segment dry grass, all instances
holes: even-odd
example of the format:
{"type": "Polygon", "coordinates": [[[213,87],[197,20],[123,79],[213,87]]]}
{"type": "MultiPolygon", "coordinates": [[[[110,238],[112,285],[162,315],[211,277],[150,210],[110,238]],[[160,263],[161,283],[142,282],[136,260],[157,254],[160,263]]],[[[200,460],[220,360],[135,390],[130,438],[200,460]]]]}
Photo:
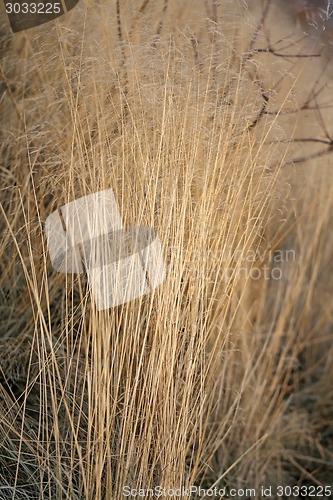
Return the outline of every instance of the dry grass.
{"type": "Polygon", "coordinates": [[[257,488],[261,485],[328,483],[331,478],[333,437],[331,255],[332,187],[330,161],[330,81],[324,72],[325,64],[309,41],[290,34],[295,28],[274,5],[265,13],[254,3],[245,11],[243,4],[163,1],[142,3],[107,1],[81,4],[61,20],[5,38],[6,48],[1,58],[1,120],[0,360],[0,498],[122,499],[124,487],[187,487],[194,484],[257,488]],[[125,224],[155,227],[163,245],[167,274],[165,282],[151,294],[108,311],[96,312],[84,275],[62,275],[51,269],[42,222],[53,210],[80,196],[112,187],[125,224]],[[283,272],[281,279],[267,279],[273,269],[283,272]],[[260,272],[260,279],[251,279],[251,269],[260,272]]]}

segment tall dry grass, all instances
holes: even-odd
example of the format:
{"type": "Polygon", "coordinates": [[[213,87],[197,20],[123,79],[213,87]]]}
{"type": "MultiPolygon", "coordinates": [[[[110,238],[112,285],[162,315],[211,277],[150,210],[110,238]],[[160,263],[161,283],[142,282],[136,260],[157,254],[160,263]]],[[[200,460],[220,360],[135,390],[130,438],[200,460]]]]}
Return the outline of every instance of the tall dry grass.
{"type": "Polygon", "coordinates": [[[332,354],[331,247],[332,190],[330,161],[330,80],[317,45],[301,38],[291,21],[274,4],[268,9],[253,3],[248,10],[242,3],[167,2],[84,2],[59,21],[11,36],[5,19],[1,65],[1,126],[0,431],[0,498],[122,499],[124,486],[147,488],[158,485],[174,488],[192,485],[258,488],[262,485],[329,483],[332,466],[332,354]],[[83,195],[110,188],[114,191],[125,225],[146,225],[156,228],[162,244],[167,273],[165,282],[150,295],[106,311],[96,312],[84,275],[61,275],[50,267],[43,224],[51,211],[83,195]],[[279,269],[280,280],[271,276],[272,269],[279,269]]]}

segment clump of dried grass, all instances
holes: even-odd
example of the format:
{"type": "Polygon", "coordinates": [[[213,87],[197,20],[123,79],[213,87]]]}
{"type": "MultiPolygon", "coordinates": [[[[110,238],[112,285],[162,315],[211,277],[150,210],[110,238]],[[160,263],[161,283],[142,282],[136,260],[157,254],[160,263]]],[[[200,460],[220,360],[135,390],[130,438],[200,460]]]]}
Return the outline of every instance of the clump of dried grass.
{"type": "Polygon", "coordinates": [[[332,193],[327,184],[328,173],[317,173],[316,197],[306,181],[330,151],[330,144],[320,139],[315,153],[307,147],[314,135],[297,137],[297,115],[316,113],[322,108],[316,88],[308,87],[309,95],[296,95],[306,68],[306,58],[287,59],[303,46],[280,47],[279,42],[267,47],[263,27],[270,21],[266,10],[256,30],[242,21],[243,9],[230,3],[224,8],[192,2],[181,8],[172,1],[151,5],[146,1],[138,11],[119,3],[80,6],[59,23],[17,35],[1,65],[4,89],[2,97],[2,211],[0,329],[3,347],[0,362],[1,498],[122,498],[122,487],[176,487],[197,484],[257,487],[264,482],[274,484],[326,479],[330,463],[330,398],[324,398],[333,371],[329,365],[332,315],[327,274],[330,264],[329,242],[324,241],[330,224],[332,193]],[[84,276],[62,276],[50,269],[42,223],[51,211],[76,197],[110,187],[114,190],[125,224],[155,226],[162,242],[168,272],[165,283],[151,295],[105,312],[95,311],[84,276]],[[270,265],[270,250],[294,248],[298,261],[285,266],[282,280],[253,280],[238,272],[245,265],[237,252],[259,251],[262,261],[245,263],[248,268],[270,265]],[[303,167],[304,185],[291,161],[303,167]],[[266,69],[276,60],[276,79],[266,69]],[[315,292],[316,280],[324,287],[319,297],[315,292]],[[314,164],[303,163],[312,155],[314,164]]]}

